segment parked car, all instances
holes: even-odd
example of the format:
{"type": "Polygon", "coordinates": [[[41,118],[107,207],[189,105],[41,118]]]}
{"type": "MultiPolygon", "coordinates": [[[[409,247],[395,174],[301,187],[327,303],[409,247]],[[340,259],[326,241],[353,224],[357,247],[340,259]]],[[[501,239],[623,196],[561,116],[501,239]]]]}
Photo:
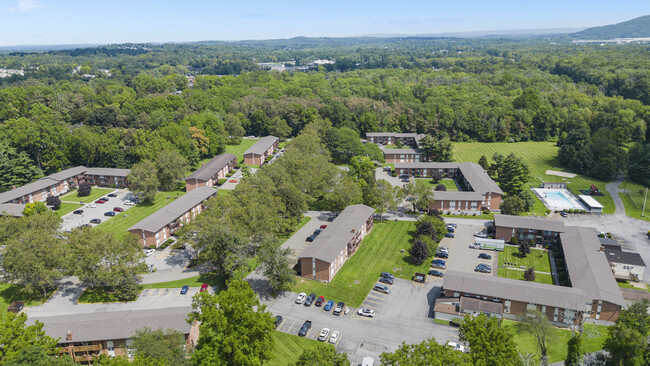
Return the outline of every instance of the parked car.
{"type": "Polygon", "coordinates": [[[340,332],[336,331],[333,331],[329,339],[329,343],[334,344],[336,344],[340,336],[340,332]]]}
{"type": "Polygon", "coordinates": [[[447,259],[449,256],[450,255],[446,252],[437,251],[435,255],[435,257],[440,258],[447,259]]]}
{"type": "Polygon", "coordinates": [[[385,171],[389,171],[393,170],[391,168],[391,166],[387,165],[383,167],[383,170],[385,171]]]}
{"type": "Polygon", "coordinates": [[[429,270],[428,274],[434,276],[438,277],[442,277],[444,276],[443,272],[436,270],[435,270],[431,269],[433,270],[429,270]]]}
{"type": "Polygon", "coordinates": [[[85,206],[88,208],[95,208],[97,207],[95,203],[89,203],[85,206]]]}
{"type": "Polygon", "coordinates": [[[339,316],[345,309],[345,303],[343,302],[338,302],[333,312],[333,314],[339,316]]]}
{"type": "Polygon", "coordinates": [[[311,306],[314,301],[316,297],[316,295],[315,293],[311,293],[306,299],[304,303],[304,306],[311,306]]]}
{"type": "Polygon", "coordinates": [[[305,239],[307,240],[305,241],[310,242],[314,242],[312,241],[316,238],[315,237],[314,235],[311,235],[305,239]]]}
{"type": "Polygon", "coordinates": [[[100,199],[99,199],[94,202],[97,204],[103,204],[106,202],[100,199]]]}
{"type": "Polygon", "coordinates": [[[492,256],[486,253],[480,253],[478,256],[479,258],[484,259],[491,260],[492,258],[492,256]]]}
{"type": "Polygon", "coordinates": [[[283,317],[281,315],[277,315],[275,318],[275,328],[276,330],[281,323],[282,323],[283,319],[283,317]]]}
{"type": "Polygon", "coordinates": [[[448,225],[447,227],[447,231],[452,233],[455,232],[455,228],[452,226],[448,225]]]}
{"type": "Polygon", "coordinates": [[[80,209],[78,210],[73,211],[73,214],[75,214],[79,215],[84,213],[84,211],[80,209]]]}
{"type": "Polygon", "coordinates": [[[491,269],[484,267],[480,266],[476,266],[475,270],[476,272],[485,273],[491,273],[491,269]]]}
{"type": "Polygon", "coordinates": [[[308,332],[312,325],[312,322],[308,320],[304,322],[298,333],[298,335],[302,337],[306,336],[307,332],[308,332]]]}
{"type": "Polygon", "coordinates": [[[318,297],[315,303],[315,306],[320,307],[325,301],[325,300],[323,296],[319,296],[321,297],[318,297]]]}
{"type": "Polygon", "coordinates": [[[90,222],[90,223],[95,224],[99,224],[101,223],[101,219],[97,218],[93,218],[95,219],[91,219],[90,222]]]}
{"type": "Polygon", "coordinates": [[[406,183],[409,182],[409,178],[403,178],[401,181],[406,183]]]}
{"type": "Polygon", "coordinates": [[[563,211],[563,212],[560,213],[561,217],[568,217],[568,213],[563,211]]]}
{"type": "Polygon", "coordinates": [[[457,224],[453,223],[450,223],[446,224],[446,226],[450,226],[454,228],[457,228],[457,224]]]}
{"type": "Polygon", "coordinates": [[[444,247],[440,247],[436,250],[439,252],[443,252],[448,253],[449,251],[449,249],[448,248],[443,246],[444,247]]]}
{"type": "Polygon", "coordinates": [[[109,198],[105,197],[102,197],[99,199],[105,202],[109,201],[109,198]]]}
{"type": "Polygon", "coordinates": [[[296,304],[301,304],[305,301],[306,295],[307,297],[306,293],[300,293],[297,297],[295,301],[296,304]]]}
{"type": "Polygon", "coordinates": [[[150,272],[154,272],[154,266],[153,264],[149,264],[148,267],[148,271],[150,272]]]}
{"type": "Polygon", "coordinates": [[[451,232],[449,232],[445,234],[445,237],[450,238],[455,238],[455,234],[451,232]]]}
{"type": "Polygon", "coordinates": [[[372,309],[366,308],[359,308],[357,312],[357,314],[362,316],[369,317],[374,317],[375,313],[376,312],[372,309]]]}
{"type": "Polygon", "coordinates": [[[480,238],[486,238],[489,236],[486,233],[482,232],[477,232],[473,235],[480,238]]]}
{"type": "Polygon", "coordinates": [[[468,246],[472,249],[481,249],[481,245],[477,243],[473,243],[468,246]]]}
{"type": "Polygon", "coordinates": [[[386,272],[382,272],[380,276],[380,277],[384,277],[389,278],[394,280],[394,275],[390,274],[392,273],[386,272]]]}
{"type": "Polygon", "coordinates": [[[392,285],[394,284],[394,280],[390,278],[386,277],[380,277],[378,281],[382,283],[383,283],[387,284],[392,285]]]}
{"type": "Polygon", "coordinates": [[[24,307],[24,302],[20,301],[15,301],[11,303],[7,309],[7,312],[16,313],[17,313],[21,312],[24,307]]]}
{"type": "Polygon", "coordinates": [[[433,260],[431,264],[432,267],[442,269],[446,269],[446,263],[444,260],[436,259],[438,260],[433,260]]]}
{"type": "Polygon", "coordinates": [[[492,266],[484,263],[480,263],[476,266],[486,268],[491,270],[492,268],[492,266]]]}
{"type": "Polygon", "coordinates": [[[135,203],[134,202],[130,200],[126,200],[125,202],[124,200],[124,205],[131,206],[135,205],[135,203]]]}
{"type": "Polygon", "coordinates": [[[115,207],[114,206],[113,211],[118,212],[123,212],[124,210],[123,208],[119,207],[115,207]]]}
{"type": "Polygon", "coordinates": [[[208,285],[207,283],[203,283],[200,289],[200,292],[203,292],[208,290],[208,285]]]}
{"type": "Polygon", "coordinates": [[[114,217],[116,215],[114,211],[107,211],[109,212],[105,212],[104,215],[105,216],[114,217]]]}
{"type": "Polygon", "coordinates": [[[326,311],[330,311],[332,308],[334,304],[334,301],[332,300],[330,300],[325,304],[324,309],[326,311]]]}
{"type": "Polygon", "coordinates": [[[323,342],[327,340],[330,334],[330,329],[328,328],[323,328],[319,334],[317,338],[319,341],[323,341],[323,342]]]}
{"type": "Polygon", "coordinates": [[[457,351],[464,352],[465,352],[465,350],[464,346],[457,343],[456,342],[448,341],[446,345],[452,348],[457,351]]]}
{"type": "Polygon", "coordinates": [[[189,290],[189,286],[187,285],[186,285],[181,288],[180,294],[184,295],[185,293],[186,295],[189,290]]]}
{"type": "Polygon", "coordinates": [[[110,197],[117,197],[117,194],[115,193],[111,193],[106,196],[110,197]]]}
{"type": "Polygon", "coordinates": [[[320,229],[324,229],[323,230],[327,228],[328,225],[326,224],[324,224],[320,226],[320,229]]]}
{"type": "Polygon", "coordinates": [[[147,257],[152,255],[155,251],[155,249],[146,249],[144,252],[145,256],[147,256],[147,257]]]}
{"type": "Polygon", "coordinates": [[[387,286],[379,284],[376,284],[373,288],[373,290],[379,292],[383,293],[388,294],[390,293],[390,289],[387,286]]]}

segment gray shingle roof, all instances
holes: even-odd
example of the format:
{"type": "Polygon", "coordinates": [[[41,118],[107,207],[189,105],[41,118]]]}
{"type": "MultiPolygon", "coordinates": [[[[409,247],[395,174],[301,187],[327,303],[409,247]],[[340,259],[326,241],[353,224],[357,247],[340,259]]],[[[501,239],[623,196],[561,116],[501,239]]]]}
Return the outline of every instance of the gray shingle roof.
{"type": "Polygon", "coordinates": [[[580,288],[591,299],[597,299],[624,306],[625,302],[621,294],[619,286],[617,284],[608,261],[604,253],[600,252],[600,243],[597,236],[593,230],[589,228],[579,227],[568,227],[566,232],[560,234],[566,264],[571,283],[574,288],[580,288]]]}
{"type": "Polygon", "coordinates": [[[167,329],[172,328],[184,334],[188,334],[192,326],[186,322],[187,314],[193,310],[190,306],[169,308],[141,310],[130,310],[111,312],[101,312],[43,317],[35,316],[28,319],[26,324],[31,325],[37,320],[44,324],[43,329],[48,336],[59,339],[60,344],[79,342],[85,342],[109,340],[127,339],[135,335],[136,330],[148,327],[154,330],[160,328],[167,329]],[[66,336],[69,330],[73,333],[72,341],[67,341],[66,336]]]}
{"type": "Polygon", "coordinates": [[[337,258],[340,253],[352,239],[355,235],[354,230],[359,230],[364,224],[374,213],[375,209],[371,207],[361,204],[347,206],[338,216],[322,233],[300,254],[299,258],[316,258],[324,261],[330,263],[337,258]]]}
{"type": "Polygon", "coordinates": [[[157,232],[164,227],[178,218],[193,207],[207,199],[217,194],[217,190],[211,187],[199,187],[189,192],[184,195],[179,197],[175,200],[141,221],[129,228],[128,231],[135,230],[142,230],[152,232],[157,232]]]}
{"type": "Polygon", "coordinates": [[[36,181],[6,192],[0,193],[0,203],[6,203],[32,193],[37,192],[55,185],[60,181],[54,180],[47,177],[40,179],[36,181]]]}
{"type": "Polygon", "coordinates": [[[484,198],[482,193],[469,191],[434,191],[434,200],[457,200],[478,201],[482,201],[484,198]]]}
{"type": "Polygon", "coordinates": [[[466,297],[462,297],[460,301],[459,306],[461,310],[470,310],[476,312],[480,312],[497,314],[501,314],[503,311],[503,304],[499,302],[483,300],[476,298],[466,297]]]}
{"type": "Polygon", "coordinates": [[[215,157],[206,163],[188,176],[185,180],[192,179],[196,179],[204,181],[208,180],[225,167],[232,161],[237,159],[237,156],[229,153],[225,153],[227,154],[222,154],[215,157]]]}
{"type": "Polygon", "coordinates": [[[528,303],[559,307],[567,309],[586,310],[587,303],[591,301],[581,289],[530,282],[481,274],[448,270],[443,278],[443,288],[463,293],[477,294],[495,297],[528,303]]]}
{"type": "Polygon", "coordinates": [[[383,151],[384,155],[389,154],[389,155],[402,154],[420,154],[420,151],[415,149],[410,148],[406,148],[398,149],[389,148],[387,149],[383,149],[383,151]]]}
{"type": "MultiPolygon", "coordinates": [[[[616,263],[632,265],[641,266],[646,267],[645,263],[639,253],[623,251],[620,245],[602,245],[607,258],[609,262],[616,263]]],[[[0,207],[1,210],[1,204],[0,207]]]]}
{"type": "MultiPolygon", "coordinates": [[[[471,186],[473,191],[480,193],[491,192],[500,194],[504,194],[499,186],[492,180],[481,166],[475,163],[469,162],[460,163],[448,162],[406,162],[404,163],[395,163],[395,169],[401,169],[399,168],[409,169],[413,168],[422,169],[459,169],[463,176],[471,186]]],[[[390,151],[396,149],[386,149],[384,152],[390,151]]]]}
{"type": "Polygon", "coordinates": [[[55,173],[54,173],[46,177],[57,181],[61,181],[81,174],[85,172],[87,168],[83,166],[78,166],[76,167],[71,168],[55,173]]]}
{"type": "Polygon", "coordinates": [[[247,150],[244,154],[249,154],[251,153],[259,155],[263,154],[266,151],[277,141],[279,141],[279,138],[274,136],[265,136],[247,150]]]}
{"type": "Polygon", "coordinates": [[[115,176],[125,177],[129,174],[130,170],[130,169],[108,168],[94,167],[92,168],[87,168],[86,173],[86,174],[90,175],[94,175],[115,176]]]}
{"type": "Polygon", "coordinates": [[[456,169],[459,167],[459,163],[449,162],[406,162],[404,163],[394,163],[395,169],[403,168],[408,169],[416,168],[420,169],[456,169]]]}
{"type": "Polygon", "coordinates": [[[367,138],[371,136],[376,137],[400,137],[404,138],[409,137],[414,138],[418,137],[418,133],[402,133],[382,132],[370,132],[366,133],[367,138]]]}
{"type": "Polygon", "coordinates": [[[6,203],[2,204],[0,204],[0,215],[12,216],[17,217],[22,217],[25,206],[24,204],[6,203]]]}
{"type": "Polygon", "coordinates": [[[499,227],[520,228],[558,232],[564,232],[566,228],[563,222],[544,218],[530,217],[506,215],[495,215],[494,220],[495,226],[499,227]]]}

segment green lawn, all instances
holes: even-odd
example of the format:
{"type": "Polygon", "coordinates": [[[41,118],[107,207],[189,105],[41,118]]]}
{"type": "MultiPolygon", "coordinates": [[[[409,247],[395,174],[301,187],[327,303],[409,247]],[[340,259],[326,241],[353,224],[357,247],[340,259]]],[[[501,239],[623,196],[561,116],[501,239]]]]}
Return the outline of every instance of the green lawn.
{"type": "Polygon", "coordinates": [[[99,188],[93,187],[91,191],[89,196],[79,197],[76,190],[69,192],[64,195],[59,197],[63,201],[78,202],[82,202],[86,203],[93,202],[99,198],[108,194],[114,191],[114,189],[106,188],[99,188]]]}
{"type": "Polygon", "coordinates": [[[430,179],[432,178],[416,178],[417,184],[425,184],[432,188],[434,188],[440,184],[443,184],[447,189],[447,191],[458,191],[458,187],[453,179],[443,179],[437,183],[435,183],[430,179]]]}
{"type": "MultiPolygon", "coordinates": [[[[530,186],[537,188],[542,181],[568,182],[568,188],[575,194],[580,194],[580,190],[588,189],[594,183],[604,195],[593,197],[604,206],[603,213],[611,214],[616,210],[613,200],[605,189],[606,182],[579,175],[573,178],[566,178],[545,174],[546,170],[567,171],[562,168],[557,160],[558,147],[552,142],[545,141],[541,142],[496,143],[458,142],[453,143],[454,161],[463,162],[477,162],[484,154],[492,164],[492,156],[496,152],[506,155],[512,152],[519,156],[529,165],[532,177],[530,186]]],[[[538,201],[532,211],[538,215],[544,213],[543,204],[538,201]]]]}
{"type": "MultiPolygon", "coordinates": [[[[632,286],[628,281],[621,280],[617,280],[617,283],[619,287],[623,288],[639,290],[644,290],[637,287],[632,286]]],[[[650,289],[646,283],[645,285],[645,291],[646,291],[650,292],[650,289]]]]}
{"type": "Polygon", "coordinates": [[[523,266],[527,268],[534,267],[536,272],[545,272],[550,273],[551,271],[550,263],[548,253],[540,249],[531,249],[531,253],[524,258],[518,251],[518,246],[506,245],[503,252],[498,252],[498,264],[500,267],[505,265],[504,262],[515,263],[516,267],[523,266]]]}
{"type": "Polygon", "coordinates": [[[96,303],[128,302],[134,301],[136,300],[126,300],[122,298],[115,293],[108,292],[104,287],[95,287],[94,289],[86,288],[77,301],[79,303],[85,304],[96,303]]]}
{"type": "Polygon", "coordinates": [[[414,222],[375,221],[374,227],[371,233],[364,238],[358,250],[343,266],[329,284],[302,278],[298,278],[291,291],[308,293],[314,292],[329,300],[342,301],[353,307],[358,307],[376,282],[381,272],[388,271],[398,277],[410,280],[416,271],[426,273],[431,266],[428,261],[419,266],[413,265],[410,261],[407,251],[411,245],[412,234],[416,228],[414,222]],[[401,249],[405,249],[405,253],[400,253],[401,249]]]}
{"type": "Polygon", "coordinates": [[[62,202],[60,207],[59,209],[54,211],[54,212],[57,216],[61,217],[77,209],[81,209],[85,206],[76,203],[64,202],[62,202]]]}
{"type": "Polygon", "coordinates": [[[265,365],[274,366],[278,366],[291,365],[295,363],[300,355],[305,350],[316,348],[320,343],[328,347],[333,347],[328,343],[324,343],[290,334],[277,331],[275,331],[274,334],[275,343],[274,341],[273,359],[265,363],[265,365]]]}
{"type": "MultiPolygon", "coordinates": [[[[524,280],[523,276],[524,272],[523,270],[519,270],[503,268],[497,268],[497,273],[498,277],[508,278],[513,279],[520,280],[524,280]]],[[[546,274],[536,273],[534,282],[546,284],[553,285],[553,280],[551,274],[546,274]]]]}
{"type": "Polygon", "coordinates": [[[243,161],[243,156],[244,152],[250,148],[252,146],[259,140],[257,139],[243,139],[241,143],[238,145],[226,145],[226,153],[230,153],[236,155],[237,155],[237,159],[238,163],[243,161]]]}
{"type": "Polygon", "coordinates": [[[619,193],[624,205],[626,215],[640,220],[650,221],[650,205],[646,204],[646,210],[644,218],[641,215],[643,211],[643,203],[644,205],[646,187],[640,184],[625,180],[618,188],[626,190],[625,192],[619,193]]]}
{"type": "Polygon", "coordinates": [[[152,284],[147,284],[140,286],[144,289],[174,288],[180,288],[186,285],[193,287],[201,287],[202,283],[206,283],[212,286],[216,286],[220,289],[225,288],[225,284],[222,278],[218,276],[211,274],[204,274],[186,279],[177,280],[173,281],[156,283],[152,284]]]}
{"type": "Polygon", "coordinates": [[[186,194],[182,191],[174,191],[170,192],[158,192],[155,197],[153,204],[149,205],[138,204],[119,214],[109,220],[103,222],[95,227],[101,230],[111,232],[118,238],[122,238],[128,234],[127,229],[173,201],[174,196],[186,194]]]}
{"type": "MultiPolygon", "coordinates": [[[[553,328],[547,338],[546,343],[548,351],[549,363],[553,363],[563,361],[567,353],[567,349],[566,344],[571,335],[571,329],[553,328]]],[[[582,343],[584,352],[589,353],[601,350],[607,334],[607,327],[598,325],[589,324],[585,324],[582,343]]],[[[505,325],[512,328],[515,335],[514,340],[520,353],[531,353],[535,355],[539,358],[539,353],[536,341],[532,335],[525,333],[517,333],[515,329],[516,321],[504,320],[505,325]]]]}
{"type": "MultiPolygon", "coordinates": [[[[0,282],[0,313],[5,313],[8,307],[12,302],[17,301],[21,301],[25,302],[25,306],[33,306],[41,304],[45,300],[40,292],[36,293],[30,293],[22,291],[21,287],[13,284],[5,283],[0,282]]],[[[53,291],[48,294],[48,297],[52,295],[53,291]]]]}

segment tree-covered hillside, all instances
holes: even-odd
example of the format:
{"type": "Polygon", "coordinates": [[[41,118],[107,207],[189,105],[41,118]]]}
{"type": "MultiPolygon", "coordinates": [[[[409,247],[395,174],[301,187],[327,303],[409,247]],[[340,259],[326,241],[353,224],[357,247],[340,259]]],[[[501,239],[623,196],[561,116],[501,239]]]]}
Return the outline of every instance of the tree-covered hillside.
{"type": "Polygon", "coordinates": [[[647,15],[619,23],[603,26],[589,28],[571,35],[576,39],[580,39],[591,40],[589,39],[603,40],[615,38],[629,38],[650,37],[650,15],[647,15]]]}

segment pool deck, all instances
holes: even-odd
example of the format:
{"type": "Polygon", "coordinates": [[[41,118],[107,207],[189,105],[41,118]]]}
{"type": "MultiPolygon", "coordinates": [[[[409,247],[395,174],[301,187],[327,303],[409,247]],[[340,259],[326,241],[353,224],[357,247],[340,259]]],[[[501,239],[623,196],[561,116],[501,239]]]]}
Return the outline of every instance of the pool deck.
{"type": "Polygon", "coordinates": [[[572,209],[576,210],[588,210],[590,209],[582,205],[578,198],[574,196],[571,192],[565,189],[553,189],[531,188],[531,189],[535,194],[543,203],[548,209],[558,211],[568,210],[572,209]]]}

